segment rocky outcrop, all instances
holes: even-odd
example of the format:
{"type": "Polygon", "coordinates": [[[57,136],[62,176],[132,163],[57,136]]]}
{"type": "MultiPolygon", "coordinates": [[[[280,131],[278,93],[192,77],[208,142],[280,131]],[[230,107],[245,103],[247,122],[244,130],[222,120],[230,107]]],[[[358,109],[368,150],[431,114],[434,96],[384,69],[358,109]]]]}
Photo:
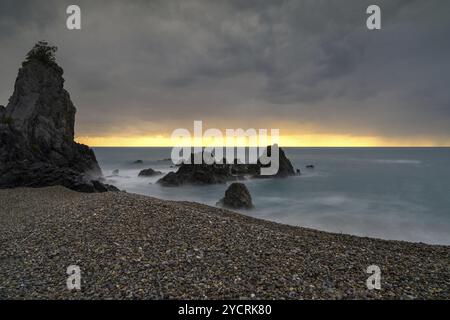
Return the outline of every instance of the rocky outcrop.
{"type": "Polygon", "coordinates": [[[154,169],[149,168],[141,171],[140,172],[138,175],[140,177],[150,177],[163,174],[161,173],[163,172],[152,170],[154,169]]]}
{"type": "MultiPolygon", "coordinates": [[[[285,154],[284,150],[280,147],[278,147],[279,153],[279,167],[277,173],[274,175],[258,175],[255,177],[260,178],[283,178],[296,175],[296,172],[290,161],[285,154]]],[[[272,146],[268,146],[266,150],[266,155],[270,157],[272,153],[272,146]]],[[[269,165],[261,165],[261,167],[270,167],[270,163],[269,165]]]]}
{"type": "Polygon", "coordinates": [[[53,55],[57,48],[49,47],[45,42],[40,42],[31,50],[19,71],[15,84],[13,93],[6,108],[0,111],[0,147],[0,188],[8,188],[25,186],[32,187],[39,187],[61,185],[77,191],[88,192],[102,192],[116,189],[112,186],[105,185],[101,182],[102,174],[94,153],[90,148],[74,141],[74,126],[76,110],[70,98],[69,94],[64,88],[63,70],[55,63],[53,55]]]}
{"type": "Polygon", "coordinates": [[[218,205],[229,208],[234,209],[251,209],[253,206],[252,199],[250,193],[245,184],[241,183],[232,183],[228,188],[225,193],[225,197],[219,201],[218,205]]]}
{"type": "Polygon", "coordinates": [[[236,178],[231,174],[229,165],[213,164],[212,165],[206,164],[182,164],[179,168],[177,172],[170,172],[158,181],[157,183],[167,187],[174,187],[186,184],[202,185],[207,184],[213,184],[224,183],[231,180],[236,180],[236,178]]]}
{"type": "MultiPolygon", "coordinates": [[[[294,168],[282,149],[283,148],[279,148],[279,168],[276,174],[266,176],[261,174],[261,169],[270,165],[262,165],[259,161],[255,164],[238,164],[235,160],[235,164],[181,164],[177,172],[171,172],[166,175],[157,182],[163,186],[171,187],[180,186],[186,184],[190,184],[199,185],[225,183],[231,181],[241,180],[247,177],[260,178],[281,178],[296,175],[294,168]]],[[[271,145],[266,149],[266,155],[271,156],[271,145]]],[[[193,160],[196,155],[192,154],[191,159],[193,160]]]]}

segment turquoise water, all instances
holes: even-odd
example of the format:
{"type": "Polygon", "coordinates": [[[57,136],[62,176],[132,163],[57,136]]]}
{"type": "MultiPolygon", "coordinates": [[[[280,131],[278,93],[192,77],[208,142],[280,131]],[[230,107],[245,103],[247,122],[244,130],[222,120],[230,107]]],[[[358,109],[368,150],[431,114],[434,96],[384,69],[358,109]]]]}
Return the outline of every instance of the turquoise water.
{"type": "MultiPolygon", "coordinates": [[[[286,153],[295,167],[301,169],[303,175],[284,179],[252,179],[245,181],[253,197],[255,209],[241,212],[247,215],[278,222],[328,231],[381,238],[450,245],[450,148],[285,148],[286,153]],[[305,169],[307,164],[315,164],[315,170],[305,169]]],[[[108,178],[109,182],[129,192],[147,195],[165,199],[196,201],[214,206],[224,193],[227,185],[201,186],[185,186],[177,188],[164,188],[153,183],[161,177],[149,178],[137,178],[139,171],[148,167],[165,172],[176,170],[170,167],[172,163],[163,159],[170,158],[171,148],[94,148],[96,154],[105,176],[111,175],[112,170],[120,169],[120,176],[108,178]],[[136,160],[143,160],[144,164],[132,164],[136,160]]]]}

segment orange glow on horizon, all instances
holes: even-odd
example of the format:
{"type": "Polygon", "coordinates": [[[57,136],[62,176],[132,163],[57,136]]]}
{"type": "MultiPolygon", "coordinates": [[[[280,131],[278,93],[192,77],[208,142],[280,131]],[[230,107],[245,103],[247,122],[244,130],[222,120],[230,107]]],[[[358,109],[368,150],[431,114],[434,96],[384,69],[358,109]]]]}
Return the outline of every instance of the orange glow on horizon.
{"type": "MultiPolygon", "coordinates": [[[[285,147],[443,147],[450,146],[450,139],[439,141],[424,138],[406,139],[391,139],[380,137],[370,136],[335,135],[327,134],[307,134],[303,135],[282,135],[279,139],[279,145],[285,147]]],[[[151,136],[81,136],[76,138],[77,142],[93,147],[171,147],[176,145],[169,135],[155,135],[151,136]]],[[[224,143],[224,140],[217,141],[212,139],[200,141],[200,140],[189,139],[189,141],[184,141],[180,144],[186,146],[248,146],[249,142],[237,141],[230,143],[224,143]]]]}

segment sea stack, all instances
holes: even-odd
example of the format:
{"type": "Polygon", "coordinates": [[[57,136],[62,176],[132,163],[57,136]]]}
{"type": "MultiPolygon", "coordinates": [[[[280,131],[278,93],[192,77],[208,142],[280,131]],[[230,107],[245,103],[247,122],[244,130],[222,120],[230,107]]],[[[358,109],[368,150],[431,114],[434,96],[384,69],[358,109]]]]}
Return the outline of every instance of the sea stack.
{"type": "Polygon", "coordinates": [[[41,41],[29,52],[19,71],[14,87],[14,91],[6,108],[0,108],[0,188],[27,187],[41,187],[59,185],[78,191],[87,192],[100,192],[117,189],[111,186],[101,183],[102,173],[94,153],[88,146],[79,144],[74,141],[75,108],[68,93],[64,88],[63,70],[55,61],[56,47],[52,47],[41,41]]]}
{"type": "MultiPolygon", "coordinates": [[[[261,168],[266,167],[270,167],[270,164],[264,166],[259,159],[255,164],[243,164],[236,161],[231,164],[226,163],[225,158],[222,164],[212,163],[214,164],[207,164],[203,162],[199,164],[192,164],[194,157],[199,154],[191,154],[191,164],[182,163],[176,172],[170,172],[156,182],[164,187],[174,187],[189,184],[198,185],[217,184],[246,179],[247,177],[258,178],[285,178],[291,176],[295,176],[296,172],[281,147],[278,147],[279,153],[279,165],[277,173],[272,175],[261,175],[261,168]]],[[[266,156],[271,156],[272,146],[266,147],[266,156]]]]}
{"type": "MultiPolygon", "coordinates": [[[[279,178],[285,178],[291,176],[295,176],[296,172],[291,162],[287,157],[284,151],[281,147],[278,147],[279,157],[279,167],[277,172],[275,175],[271,176],[258,175],[257,177],[260,178],[268,178],[272,177],[279,178]]],[[[266,150],[266,155],[270,157],[272,153],[272,148],[276,146],[268,146],[266,150]]],[[[262,167],[268,167],[268,165],[262,165],[262,167]]]]}
{"type": "Polygon", "coordinates": [[[241,183],[232,183],[228,188],[225,193],[225,197],[217,203],[227,208],[236,209],[249,209],[253,208],[252,199],[250,193],[245,184],[241,183]]]}

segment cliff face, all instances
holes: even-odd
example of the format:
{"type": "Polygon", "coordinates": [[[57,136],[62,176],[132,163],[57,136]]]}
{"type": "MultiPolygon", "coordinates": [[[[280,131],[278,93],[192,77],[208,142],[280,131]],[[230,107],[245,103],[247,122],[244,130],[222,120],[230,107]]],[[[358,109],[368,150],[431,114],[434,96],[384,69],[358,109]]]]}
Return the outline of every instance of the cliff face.
{"type": "Polygon", "coordinates": [[[62,185],[75,190],[88,192],[103,191],[109,188],[94,180],[101,179],[102,173],[93,152],[89,147],[79,144],[74,141],[75,108],[68,93],[64,88],[63,70],[53,61],[47,61],[31,57],[23,65],[20,69],[16,80],[13,93],[6,108],[0,108],[0,187],[6,188],[24,186],[38,187],[56,185],[62,185]]]}

